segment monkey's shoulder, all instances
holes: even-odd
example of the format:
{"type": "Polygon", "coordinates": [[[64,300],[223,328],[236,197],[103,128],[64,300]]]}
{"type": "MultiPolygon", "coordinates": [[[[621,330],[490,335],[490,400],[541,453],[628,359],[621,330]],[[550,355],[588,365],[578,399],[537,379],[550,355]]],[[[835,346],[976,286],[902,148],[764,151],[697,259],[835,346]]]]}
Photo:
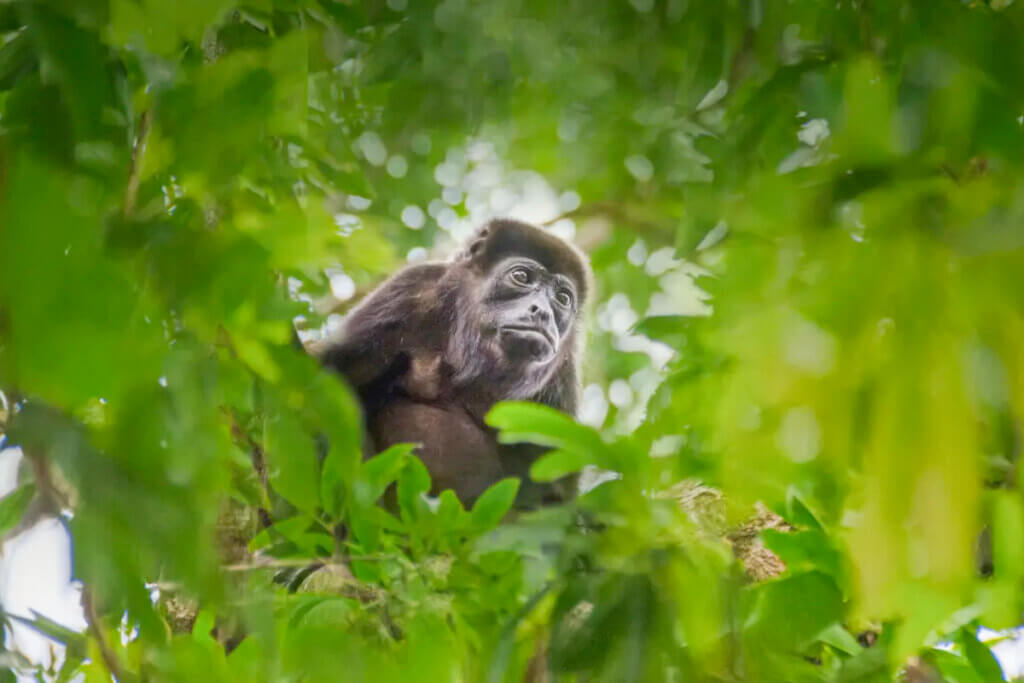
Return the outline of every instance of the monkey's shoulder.
{"type": "Polygon", "coordinates": [[[441,262],[425,262],[406,266],[384,281],[376,291],[390,295],[401,294],[419,294],[426,290],[432,290],[439,283],[449,270],[449,264],[441,262]]]}
{"type": "Polygon", "coordinates": [[[403,328],[415,333],[423,329],[439,304],[438,287],[447,270],[444,263],[424,263],[407,266],[386,280],[354,307],[348,317],[347,324],[348,329],[360,333],[383,328],[394,330],[403,328]]]}

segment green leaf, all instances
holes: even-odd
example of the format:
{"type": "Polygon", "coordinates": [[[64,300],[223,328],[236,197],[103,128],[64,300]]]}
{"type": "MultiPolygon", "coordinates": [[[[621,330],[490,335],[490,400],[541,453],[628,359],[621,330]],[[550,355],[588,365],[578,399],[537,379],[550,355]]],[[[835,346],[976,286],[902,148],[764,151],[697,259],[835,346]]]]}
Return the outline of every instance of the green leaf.
{"type": "Polygon", "coordinates": [[[825,574],[815,571],[801,574],[752,586],[750,590],[751,608],[746,619],[745,629],[770,647],[799,648],[806,646],[827,627],[842,620],[844,614],[842,597],[833,580],[825,574]]]}
{"type": "Polygon", "coordinates": [[[342,515],[347,495],[347,487],[350,482],[346,482],[336,465],[338,459],[328,456],[324,461],[321,468],[320,493],[322,504],[325,512],[334,520],[339,520],[342,515]]]}
{"type": "Polygon", "coordinates": [[[284,540],[291,545],[291,555],[296,552],[305,557],[315,557],[325,554],[331,554],[334,548],[334,540],[316,520],[307,515],[298,515],[277,522],[268,528],[262,530],[249,543],[250,550],[254,551],[267,548],[284,540]]]}
{"type": "Polygon", "coordinates": [[[838,581],[842,581],[842,558],[831,542],[827,535],[819,531],[785,532],[771,529],[767,529],[761,532],[761,537],[766,547],[777,555],[785,564],[790,573],[818,570],[838,581]]]}
{"type": "Polygon", "coordinates": [[[362,464],[353,487],[354,505],[349,514],[348,522],[354,534],[366,552],[375,552],[381,544],[382,531],[400,532],[404,529],[401,523],[376,503],[386,491],[396,480],[405,469],[411,453],[415,446],[410,444],[396,444],[362,464]]]}
{"type": "Polygon", "coordinates": [[[4,538],[20,521],[24,513],[35,494],[35,484],[30,482],[20,486],[9,493],[0,500],[0,539],[4,538]]]}
{"type": "Polygon", "coordinates": [[[795,487],[790,487],[787,491],[787,519],[795,525],[812,527],[812,529],[823,530],[823,526],[820,513],[814,511],[805,496],[800,493],[795,487]]]}
{"type": "Polygon", "coordinates": [[[259,680],[262,676],[266,666],[266,651],[262,637],[249,635],[233,650],[227,656],[228,666],[237,681],[247,681],[259,680]]]}
{"type": "Polygon", "coordinates": [[[319,464],[313,440],[294,416],[285,412],[281,412],[269,419],[266,429],[266,445],[265,452],[269,468],[269,479],[275,491],[301,510],[312,511],[319,506],[319,464]]]}
{"type": "Polygon", "coordinates": [[[889,159],[894,151],[893,111],[894,101],[891,81],[876,61],[867,56],[851,63],[847,70],[844,97],[846,126],[839,138],[845,158],[850,162],[875,163],[889,159]]]}
{"type": "Polygon", "coordinates": [[[212,610],[202,609],[197,614],[191,632],[193,639],[204,644],[216,644],[213,633],[216,623],[216,615],[212,610]]]}
{"type": "Polygon", "coordinates": [[[351,624],[355,615],[357,603],[351,599],[340,597],[333,597],[323,600],[314,605],[304,613],[301,621],[303,625],[319,625],[342,628],[351,624]]]}
{"type": "Polygon", "coordinates": [[[550,662],[556,673],[586,670],[607,660],[617,676],[612,680],[644,680],[643,670],[651,645],[647,638],[657,603],[649,577],[643,574],[626,574],[610,573],[602,576],[574,579],[558,599],[553,619],[554,627],[552,632],[550,662]]]}
{"type": "Polygon", "coordinates": [[[361,431],[361,419],[358,405],[350,390],[335,379],[322,372],[318,372],[310,389],[310,402],[318,420],[318,424],[324,431],[327,448],[327,453],[322,465],[321,482],[322,502],[327,513],[336,519],[340,518],[347,495],[360,467],[363,453],[360,441],[361,431]]]}
{"type": "Polygon", "coordinates": [[[51,640],[68,648],[69,656],[78,657],[86,657],[88,650],[88,639],[86,635],[72,630],[49,618],[33,610],[29,610],[33,618],[28,618],[8,613],[3,614],[4,618],[14,621],[29,627],[51,640]]]}
{"type": "Polygon", "coordinates": [[[1014,491],[992,491],[994,497],[992,509],[992,562],[997,578],[1020,580],[1024,577],[1024,553],[1020,552],[1024,545],[1024,504],[1020,492],[1014,491]]]}
{"type": "MultiPolygon", "coordinates": [[[[158,326],[144,320],[151,311],[150,303],[122,264],[113,262],[99,248],[100,218],[90,213],[77,210],[71,203],[70,178],[25,152],[7,156],[6,196],[19,196],[19,201],[0,204],[0,298],[5,311],[4,349],[0,356],[0,370],[31,390],[32,395],[69,410],[101,396],[113,405],[141,382],[155,382],[161,373],[157,364],[158,354],[167,347],[158,326]],[[67,340],[75,340],[75,354],[67,354],[67,340]],[[60,307],[62,315],[53,314],[60,307]]],[[[75,199],[90,205],[103,202],[104,188],[84,180],[78,183],[75,199]]]]}
{"type": "Polygon", "coordinates": [[[857,640],[845,627],[837,623],[829,626],[817,635],[817,639],[826,644],[836,649],[849,655],[857,655],[864,649],[857,640]]]}
{"type": "Polygon", "coordinates": [[[348,522],[355,537],[362,545],[365,552],[374,552],[381,546],[382,531],[399,532],[403,530],[402,524],[383,508],[373,504],[366,506],[359,506],[350,512],[348,522]]]}
{"type": "Polygon", "coordinates": [[[465,526],[467,514],[461,502],[451,489],[446,489],[440,493],[436,516],[438,529],[442,534],[446,534],[456,540],[465,526]]]}
{"type": "Polygon", "coordinates": [[[138,2],[131,0],[113,0],[110,25],[108,31],[111,41],[131,45],[142,41],[148,51],[161,56],[170,56],[179,49],[183,41],[199,42],[203,34],[232,4],[219,0],[196,2],[183,2],[167,5],[157,0],[145,0],[138,2]]]}
{"type": "Polygon", "coordinates": [[[416,447],[414,444],[396,444],[363,463],[360,469],[360,473],[354,488],[354,495],[358,504],[366,506],[374,504],[384,493],[387,488],[397,479],[404,468],[408,457],[416,447]]]}
{"type": "Polygon", "coordinates": [[[500,442],[505,443],[528,442],[558,448],[600,451],[605,449],[605,445],[596,431],[577,422],[569,416],[550,407],[535,403],[506,401],[498,404],[488,414],[486,420],[488,424],[500,430],[500,442]]]}
{"type": "Polygon", "coordinates": [[[30,32],[23,31],[0,47],[0,90],[6,90],[10,88],[33,68],[36,62],[36,58],[31,48],[31,41],[30,32]]]}
{"type": "Polygon", "coordinates": [[[977,637],[973,629],[969,628],[962,628],[958,635],[958,640],[963,648],[964,654],[976,673],[984,683],[999,683],[1004,680],[1003,672],[999,663],[988,646],[981,642],[977,637]]]}
{"type": "Polygon", "coordinates": [[[957,653],[936,649],[932,649],[927,652],[923,658],[925,662],[933,666],[941,676],[942,681],[956,681],[956,683],[985,683],[985,679],[977,672],[966,658],[957,653]]]}
{"type": "Polygon", "coordinates": [[[694,328],[701,321],[690,316],[672,315],[646,317],[635,326],[636,332],[657,341],[663,342],[676,349],[680,349],[686,347],[694,333],[694,328]]]}
{"type": "Polygon", "coordinates": [[[520,486],[520,481],[515,478],[506,478],[489,487],[476,501],[471,511],[471,521],[475,530],[482,533],[495,527],[512,507],[520,486]]]}
{"type": "Polygon", "coordinates": [[[397,487],[397,497],[402,519],[408,523],[423,517],[429,510],[422,496],[430,491],[431,481],[429,473],[418,457],[412,456],[407,459],[406,466],[399,475],[397,487]]]}
{"type": "Polygon", "coordinates": [[[530,468],[530,478],[539,482],[555,481],[567,475],[581,471],[586,466],[591,463],[592,459],[588,454],[561,450],[555,450],[540,457],[530,468]]]}
{"type": "Polygon", "coordinates": [[[617,469],[618,463],[612,452],[596,431],[575,421],[570,417],[548,406],[524,402],[503,402],[495,406],[487,415],[487,423],[499,430],[499,442],[504,443],[531,443],[556,449],[565,453],[557,458],[554,464],[542,465],[537,472],[538,476],[543,476],[547,470],[563,474],[580,469],[588,463],[609,469],[617,469]]]}

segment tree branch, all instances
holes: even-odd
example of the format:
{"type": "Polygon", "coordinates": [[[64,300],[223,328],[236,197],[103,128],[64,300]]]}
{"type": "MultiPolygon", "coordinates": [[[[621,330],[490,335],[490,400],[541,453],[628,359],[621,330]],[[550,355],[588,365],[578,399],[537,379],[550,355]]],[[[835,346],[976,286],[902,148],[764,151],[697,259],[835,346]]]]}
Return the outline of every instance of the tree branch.
{"type": "Polygon", "coordinates": [[[88,629],[92,636],[96,639],[102,661],[110,674],[118,681],[125,681],[126,679],[121,663],[106,637],[98,614],[95,607],[92,591],[88,585],[83,585],[81,602],[88,629]]]}

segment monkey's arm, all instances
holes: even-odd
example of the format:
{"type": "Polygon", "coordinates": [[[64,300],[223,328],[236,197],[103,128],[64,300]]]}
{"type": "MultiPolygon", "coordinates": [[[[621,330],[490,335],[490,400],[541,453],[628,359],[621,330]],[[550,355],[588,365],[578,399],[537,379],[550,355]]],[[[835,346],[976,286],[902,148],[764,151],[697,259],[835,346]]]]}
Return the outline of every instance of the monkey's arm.
{"type": "Polygon", "coordinates": [[[422,339],[426,328],[435,327],[425,324],[438,304],[434,286],[447,269],[443,264],[431,263],[408,267],[386,281],[366,297],[350,314],[339,336],[327,341],[316,354],[325,365],[344,375],[357,390],[362,390],[384,378],[396,379],[408,371],[411,359],[423,355],[429,347],[429,340],[422,339]]]}

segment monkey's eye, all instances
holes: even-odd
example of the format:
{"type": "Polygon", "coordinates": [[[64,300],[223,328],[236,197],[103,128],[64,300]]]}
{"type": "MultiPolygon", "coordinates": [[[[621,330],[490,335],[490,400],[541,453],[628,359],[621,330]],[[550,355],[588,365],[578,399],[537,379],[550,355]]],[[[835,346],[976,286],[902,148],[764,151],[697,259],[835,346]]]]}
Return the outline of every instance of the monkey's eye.
{"type": "Polygon", "coordinates": [[[525,268],[519,267],[511,271],[510,276],[513,281],[518,284],[523,285],[529,284],[531,279],[530,272],[525,268]]]}
{"type": "Polygon", "coordinates": [[[556,299],[560,305],[567,308],[571,306],[573,301],[572,295],[568,291],[564,290],[561,290],[556,293],[556,299]]]}

